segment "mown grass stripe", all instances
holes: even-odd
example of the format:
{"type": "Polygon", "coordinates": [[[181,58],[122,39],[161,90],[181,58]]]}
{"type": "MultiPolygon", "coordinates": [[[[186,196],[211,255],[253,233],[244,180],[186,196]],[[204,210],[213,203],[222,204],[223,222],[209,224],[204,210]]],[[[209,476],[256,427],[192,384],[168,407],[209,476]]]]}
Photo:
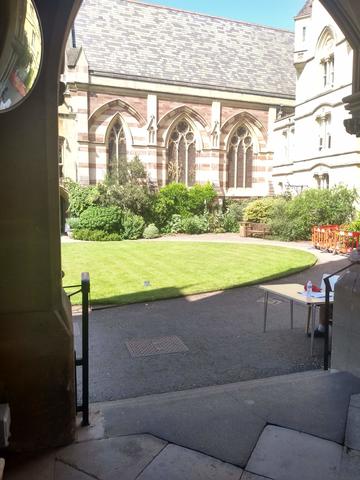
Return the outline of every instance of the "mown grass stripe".
{"type": "Polygon", "coordinates": [[[200,242],[139,242],[113,242],[105,243],[87,242],[64,244],[62,249],[63,269],[66,274],[63,284],[70,284],[79,281],[81,271],[89,271],[91,279],[91,294],[93,302],[105,304],[112,303],[120,304],[174,297],[184,295],[225,289],[262,282],[266,280],[273,279],[307,268],[315,263],[315,257],[307,252],[280,247],[255,245],[200,242]],[[149,287],[144,286],[145,281],[151,282],[149,287]]]}

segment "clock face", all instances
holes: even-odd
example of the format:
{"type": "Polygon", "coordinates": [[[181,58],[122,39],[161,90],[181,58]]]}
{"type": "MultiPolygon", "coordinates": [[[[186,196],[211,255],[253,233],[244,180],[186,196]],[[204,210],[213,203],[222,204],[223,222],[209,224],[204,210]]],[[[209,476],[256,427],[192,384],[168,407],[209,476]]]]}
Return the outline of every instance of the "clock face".
{"type": "Polygon", "coordinates": [[[35,84],[38,77],[41,65],[42,55],[42,34],[38,15],[32,0],[3,0],[0,6],[0,114],[12,109],[27,97],[35,84]]]}

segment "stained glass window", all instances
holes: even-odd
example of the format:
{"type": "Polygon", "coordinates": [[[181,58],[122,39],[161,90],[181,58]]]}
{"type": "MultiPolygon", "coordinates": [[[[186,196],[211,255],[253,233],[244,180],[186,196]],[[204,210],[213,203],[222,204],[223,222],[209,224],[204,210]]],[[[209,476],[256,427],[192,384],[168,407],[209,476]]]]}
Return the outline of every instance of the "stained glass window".
{"type": "Polygon", "coordinates": [[[227,185],[228,188],[252,188],[253,160],[253,143],[251,134],[246,126],[241,126],[234,133],[230,140],[230,147],[228,152],[227,185]]]}
{"type": "Polygon", "coordinates": [[[168,182],[180,182],[190,186],[194,185],[196,178],[196,144],[194,132],[189,124],[186,120],[181,120],[174,128],[170,136],[168,151],[168,182]]]}
{"type": "Polygon", "coordinates": [[[113,125],[110,132],[108,144],[108,164],[107,166],[109,175],[115,171],[119,171],[121,166],[126,163],[127,159],[126,148],[126,139],[124,129],[119,119],[118,118],[113,125]]]}

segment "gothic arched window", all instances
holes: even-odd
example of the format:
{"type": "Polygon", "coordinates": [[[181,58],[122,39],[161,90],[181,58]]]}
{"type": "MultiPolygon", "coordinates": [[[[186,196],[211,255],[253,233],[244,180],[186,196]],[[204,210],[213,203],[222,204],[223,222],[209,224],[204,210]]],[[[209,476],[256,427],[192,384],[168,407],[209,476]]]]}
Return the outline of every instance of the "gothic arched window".
{"type": "Polygon", "coordinates": [[[230,144],[228,152],[227,186],[229,188],[252,188],[253,160],[253,142],[251,134],[247,127],[241,126],[235,131],[230,140],[230,144]]]}
{"type": "Polygon", "coordinates": [[[108,164],[107,166],[109,175],[115,171],[119,171],[121,166],[126,163],[127,159],[126,144],[126,139],[124,129],[119,119],[117,119],[111,128],[108,143],[108,164]]]}
{"type": "Polygon", "coordinates": [[[322,77],[322,84],[323,88],[331,88],[334,86],[335,74],[335,59],[334,55],[335,47],[335,40],[332,32],[329,28],[325,28],[323,32],[320,37],[318,44],[318,50],[317,54],[320,60],[321,73],[322,77]]]}
{"type": "Polygon", "coordinates": [[[168,181],[170,182],[174,181],[183,183],[188,186],[194,185],[196,178],[196,142],[193,130],[189,123],[185,120],[181,120],[174,128],[170,136],[168,151],[168,181]]]}

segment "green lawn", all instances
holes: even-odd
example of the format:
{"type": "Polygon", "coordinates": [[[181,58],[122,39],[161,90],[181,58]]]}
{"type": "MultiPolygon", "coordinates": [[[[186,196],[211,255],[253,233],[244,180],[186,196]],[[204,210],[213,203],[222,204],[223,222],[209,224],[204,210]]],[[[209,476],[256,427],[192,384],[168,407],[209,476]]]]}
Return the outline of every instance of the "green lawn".
{"type": "MultiPolygon", "coordinates": [[[[125,241],[121,242],[89,242],[62,244],[63,269],[65,273],[64,286],[79,283],[81,271],[90,272],[92,303],[103,304],[122,304],[153,300],[224,289],[258,283],[288,275],[312,266],[316,260],[314,255],[299,250],[270,246],[221,243],[207,243],[150,241],[125,241]],[[144,282],[150,282],[150,286],[144,286],[144,282]]],[[[75,303],[80,297],[74,297],[75,303]]]]}

